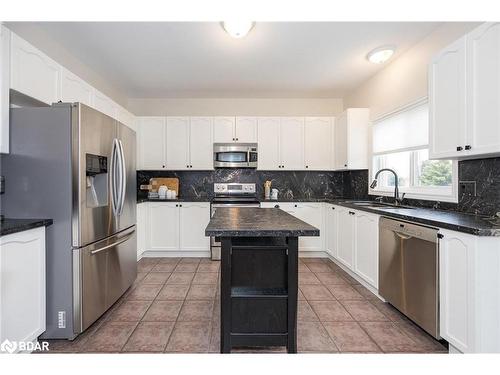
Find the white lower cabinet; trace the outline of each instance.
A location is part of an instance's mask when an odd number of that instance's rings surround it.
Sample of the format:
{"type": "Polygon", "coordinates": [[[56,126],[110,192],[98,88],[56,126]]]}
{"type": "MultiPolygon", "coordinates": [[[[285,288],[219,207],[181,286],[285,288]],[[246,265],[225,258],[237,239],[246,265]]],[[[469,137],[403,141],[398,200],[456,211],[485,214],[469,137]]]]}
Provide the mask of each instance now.
{"type": "Polygon", "coordinates": [[[360,276],[377,290],[378,288],[378,259],[379,255],[378,250],[379,224],[379,215],[372,214],[361,211],[355,211],[354,220],[355,243],[354,246],[354,272],[360,276]]]}
{"type": "Polygon", "coordinates": [[[295,205],[295,216],[320,230],[320,236],[309,236],[299,237],[299,251],[306,252],[323,252],[324,248],[323,219],[324,219],[323,210],[323,203],[299,203],[295,205]]]}
{"type": "Polygon", "coordinates": [[[500,353],[500,295],[499,291],[500,279],[500,237],[482,237],[446,230],[440,230],[441,237],[440,242],[439,268],[440,296],[440,335],[445,339],[457,350],[464,353],[500,353]]]}
{"type": "Polygon", "coordinates": [[[336,259],[338,256],[338,212],[337,207],[331,204],[325,204],[325,237],[326,235],[325,244],[325,248],[328,254],[336,259]]]}
{"type": "Polygon", "coordinates": [[[33,342],[39,335],[45,331],[46,325],[46,300],[45,227],[41,227],[0,237],[0,342],[7,340],[14,342],[33,342]]]}
{"type": "Polygon", "coordinates": [[[354,211],[344,207],[336,206],[336,210],[338,211],[338,223],[337,232],[338,236],[337,241],[338,245],[337,256],[337,260],[338,260],[347,267],[352,270],[354,267],[354,240],[355,234],[354,211]]]}
{"type": "Polygon", "coordinates": [[[147,210],[148,203],[144,202],[137,204],[136,217],[137,223],[136,227],[137,237],[137,259],[141,259],[142,255],[146,248],[146,232],[147,210]]]}
{"type": "Polygon", "coordinates": [[[142,208],[145,213],[146,220],[139,221],[138,215],[138,233],[140,236],[141,230],[141,226],[145,226],[145,245],[144,252],[198,252],[209,252],[209,237],[205,236],[204,232],[210,218],[210,203],[206,202],[145,202],[140,204],[145,206],[142,208]]]}

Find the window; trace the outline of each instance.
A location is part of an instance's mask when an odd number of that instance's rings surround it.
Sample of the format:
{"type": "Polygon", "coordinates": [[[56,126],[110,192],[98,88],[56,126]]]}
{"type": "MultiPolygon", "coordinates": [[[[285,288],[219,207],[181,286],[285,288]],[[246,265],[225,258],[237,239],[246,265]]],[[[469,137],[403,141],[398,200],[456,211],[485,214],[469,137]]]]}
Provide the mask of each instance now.
{"type": "MultiPolygon", "coordinates": [[[[457,172],[456,163],[449,160],[428,160],[428,103],[420,101],[419,103],[406,107],[373,123],[372,146],[372,163],[371,176],[372,180],[377,171],[383,168],[389,168],[395,170],[398,175],[398,180],[400,191],[406,193],[406,198],[427,199],[457,202],[457,172]]],[[[377,187],[370,190],[370,194],[379,195],[392,195],[394,191],[395,179],[393,174],[384,172],[379,175],[377,187]]]]}

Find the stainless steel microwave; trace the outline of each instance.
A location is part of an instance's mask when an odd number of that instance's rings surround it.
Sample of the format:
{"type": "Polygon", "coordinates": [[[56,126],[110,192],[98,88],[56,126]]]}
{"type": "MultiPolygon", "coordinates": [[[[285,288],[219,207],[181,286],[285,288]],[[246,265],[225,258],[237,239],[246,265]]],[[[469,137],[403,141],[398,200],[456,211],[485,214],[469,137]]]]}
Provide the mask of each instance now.
{"type": "Polygon", "coordinates": [[[214,143],[214,168],[257,168],[257,143],[242,143],[238,144],[232,143],[214,143]]]}

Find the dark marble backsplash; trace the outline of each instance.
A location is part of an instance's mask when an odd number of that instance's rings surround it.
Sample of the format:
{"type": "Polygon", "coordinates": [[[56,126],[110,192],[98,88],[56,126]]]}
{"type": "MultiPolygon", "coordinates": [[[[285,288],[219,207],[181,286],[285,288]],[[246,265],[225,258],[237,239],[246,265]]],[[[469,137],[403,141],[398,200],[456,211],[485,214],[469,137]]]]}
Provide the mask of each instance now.
{"type": "MultiPolygon", "coordinates": [[[[138,185],[148,183],[150,177],[178,177],[180,181],[180,197],[186,199],[193,197],[213,197],[213,182],[255,182],[257,186],[257,193],[259,197],[263,197],[263,185],[265,180],[272,180],[272,188],[278,188],[280,199],[300,199],[317,198],[331,199],[335,198],[356,199],[374,199],[375,196],[368,196],[368,170],[358,170],[339,172],[295,171],[260,171],[253,169],[217,169],[213,171],[137,171],[138,185]]],[[[424,200],[406,199],[404,203],[412,206],[434,208],[481,215],[491,216],[500,211],[500,158],[490,158],[486,159],[462,161],[458,164],[459,181],[475,182],[476,188],[476,197],[462,192],[459,187],[459,203],[440,202],[424,200]]],[[[138,198],[143,198],[147,196],[146,192],[138,191],[138,198]]],[[[393,198],[387,197],[385,200],[391,202],[393,198]]]]}
{"type": "MultiPolygon", "coordinates": [[[[179,177],[180,185],[179,197],[185,199],[192,197],[206,197],[211,198],[213,194],[213,182],[223,183],[238,182],[256,182],[258,197],[264,197],[263,185],[266,180],[272,180],[272,188],[279,189],[279,197],[285,199],[297,199],[320,198],[330,199],[343,197],[343,172],[288,171],[260,171],[253,169],[217,169],[213,171],[137,171],[138,185],[148,184],[150,177],[179,177]]],[[[148,192],[138,191],[138,198],[144,198],[148,192]]]]}

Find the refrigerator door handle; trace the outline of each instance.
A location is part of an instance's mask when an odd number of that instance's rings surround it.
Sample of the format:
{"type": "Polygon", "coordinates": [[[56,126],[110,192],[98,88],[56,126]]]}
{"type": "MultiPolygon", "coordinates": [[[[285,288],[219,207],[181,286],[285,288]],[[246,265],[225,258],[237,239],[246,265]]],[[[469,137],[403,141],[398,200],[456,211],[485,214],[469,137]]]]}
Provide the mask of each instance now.
{"type": "Polygon", "coordinates": [[[120,161],[121,172],[120,187],[120,197],[118,214],[121,215],[124,206],[126,193],[126,187],[127,183],[126,174],[126,165],[123,148],[123,144],[122,144],[121,140],[118,140],[120,161]]]}
{"type": "Polygon", "coordinates": [[[95,250],[91,251],[91,255],[94,255],[101,252],[125,242],[131,238],[135,232],[135,230],[115,242],[112,243],[95,250]]]}
{"type": "Polygon", "coordinates": [[[111,154],[110,173],[110,183],[111,201],[112,209],[114,216],[117,216],[117,193],[116,184],[117,186],[116,175],[117,171],[116,170],[117,166],[116,163],[117,147],[117,143],[115,138],[113,142],[111,154]]]}

